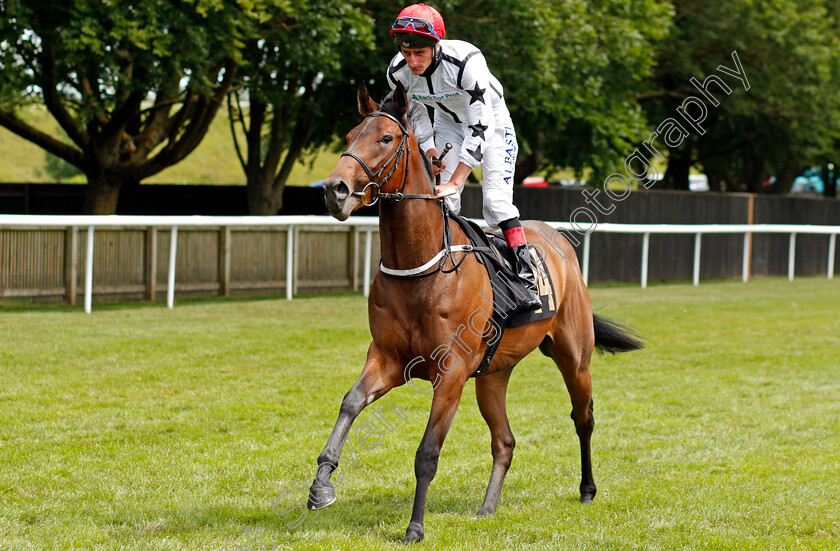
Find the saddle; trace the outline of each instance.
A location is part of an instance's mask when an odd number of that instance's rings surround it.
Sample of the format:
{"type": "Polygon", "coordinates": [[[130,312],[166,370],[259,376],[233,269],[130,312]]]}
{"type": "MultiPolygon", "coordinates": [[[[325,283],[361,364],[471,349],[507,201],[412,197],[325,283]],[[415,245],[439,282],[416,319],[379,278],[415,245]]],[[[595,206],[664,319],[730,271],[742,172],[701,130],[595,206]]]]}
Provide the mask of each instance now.
{"type": "Polygon", "coordinates": [[[450,214],[450,218],[459,224],[471,242],[477,259],[482,263],[487,271],[493,294],[493,310],[492,319],[497,329],[488,340],[488,346],[478,368],[471,376],[476,377],[482,374],[489,366],[507,327],[517,327],[553,317],[557,311],[557,303],[550,273],[545,264],[545,260],[536,248],[530,248],[538,292],[543,307],[534,311],[523,311],[518,308],[527,294],[521,281],[513,268],[515,261],[514,253],[508,246],[501,232],[488,233],[482,230],[477,224],[463,217],[450,214]]]}

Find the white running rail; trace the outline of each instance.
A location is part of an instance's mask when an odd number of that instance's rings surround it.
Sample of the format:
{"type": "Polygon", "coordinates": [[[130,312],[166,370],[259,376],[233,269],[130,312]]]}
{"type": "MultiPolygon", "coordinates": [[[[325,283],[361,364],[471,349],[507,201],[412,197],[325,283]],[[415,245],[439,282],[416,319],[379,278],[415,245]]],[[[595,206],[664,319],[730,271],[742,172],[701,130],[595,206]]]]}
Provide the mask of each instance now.
{"type": "MultiPolygon", "coordinates": [[[[164,228],[171,230],[170,254],[168,272],[167,304],[170,309],[174,307],[175,274],[178,227],[225,226],[283,226],[289,228],[286,255],[286,298],[293,299],[293,273],[292,264],[295,228],[307,226],[357,226],[365,230],[364,268],[363,291],[366,297],[370,291],[371,249],[374,231],[378,231],[378,219],[374,217],[352,217],[342,223],[328,216],[271,216],[267,217],[249,216],[238,217],[226,216],[162,216],[20,215],[0,214],[0,227],[84,227],[88,228],[85,279],[85,311],[90,313],[92,301],[94,232],[96,228],[123,227],[164,228]]],[[[604,223],[594,226],[585,233],[577,233],[579,228],[564,222],[546,222],[550,226],[583,244],[581,267],[584,281],[588,283],[591,233],[642,234],[641,287],[646,289],[648,281],[649,238],[651,234],[694,234],[693,285],[699,285],[702,236],[708,234],[744,234],[744,247],[742,280],[747,283],[749,276],[751,234],[789,234],[788,279],[793,281],[796,240],[798,234],[829,235],[827,278],[833,279],[836,238],[840,231],[840,226],[776,224],[732,225],[704,224],[622,224],[604,223]]],[[[482,220],[474,220],[481,225],[486,226],[482,220]]]]}

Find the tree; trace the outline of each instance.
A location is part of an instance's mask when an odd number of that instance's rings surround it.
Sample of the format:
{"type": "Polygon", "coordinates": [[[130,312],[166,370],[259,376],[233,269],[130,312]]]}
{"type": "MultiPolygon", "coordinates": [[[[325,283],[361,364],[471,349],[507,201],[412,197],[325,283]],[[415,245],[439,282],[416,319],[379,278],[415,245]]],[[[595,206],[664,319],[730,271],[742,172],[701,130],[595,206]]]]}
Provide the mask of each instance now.
{"type": "Polygon", "coordinates": [[[246,176],[249,211],[251,215],[274,215],[282,206],[283,189],[294,165],[305,152],[334,141],[337,132],[348,125],[346,114],[354,113],[352,100],[357,80],[345,72],[364,66],[372,48],[372,21],[349,2],[338,0],[312,0],[298,3],[289,10],[273,9],[257,32],[259,37],[248,41],[244,50],[244,64],[240,71],[241,90],[230,94],[229,103],[231,127],[238,156],[246,176]]]}
{"type": "Polygon", "coordinates": [[[753,192],[787,193],[801,169],[832,151],[840,126],[840,100],[836,92],[839,85],[837,15],[825,8],[833,3],[820,0],[775,0],[764,2],[745,0],[686,0],[677,2],[669,38],[659,44],[656,70],[642,101],[651,121],[661,121],[673,116],[689,95],[705,103],[707,114],[702,124],[704,134],[694,132],[679,144],[669,148],[665,186],[676,189],[688,189],[689,168],[697,165],[707,174],[711,188],[753,192]],[[714,85],[720,105],[708,100],[689,80],[693,77],[702,83],[708,75],[720,74],[719,65],[733,66],[733,50],[737,53],[749,82],[749,91],[742,89],[729,95],[714,85]],[[773,185],[764,184],[770,175],[776,175],[773,185]]]}
{"type": "Polygon", "coordinates": [[[40,175],[46,176],[55,181],[58,181],[76,176],[81,174],[78,168],[68,163],[62,159],[46,151],[45,156],[44,171],[39,171],[40,175]]]}
{"type": "Polygon", "coordinates": [[[623,160],[647,134],[645,114],[635,100],[653,66],[655,53],[654,43],[665,35],[671,12],[670,3],[660,0],[633,1],[632,10],[624,0],[571,0],[563,2],[520,0],[494,2],[460,2],[448,20],[460,35],[482,48],[492,69],[505,87],[506,101],[515,123],[520,143],[517,181],[540,169],[571,167],[580,175],[586,167],[592,169],[590,179],[600,185],[607,174],[622,164],[623,160]]]}
{"type": "MultiPolygon", "coordinates": [[[[441,0],[432,4],[440,10],[446,22],[447,38],[465,40],[481,48],[491,70],[500,79],[517,133],[520,147],[515,180],[519,182],[531,173],[541,169],[571,166],[581,172],[587,167],[595,167],[597,174],[605,174],[608,167],[619,166],[637,140],[647,135],[644,113],[634,99],[651,69],[655,54],[653,42],[665,34],[672,9],[666,0],[645,0],[633,3],[632,10],[624,0],[441,0]]],[[[389,90],[384,78],[386,63],[397,51],[387,35],[390,25],[405,3],[383,0],[368,0],[364,7],[377,23],[376,32],[378,66],[364,65],[358,69],[374,97],[389,90]]]]}
{"type": "Polygon", "coordinates": [[[240,57],[239,50],[254,18],[250,0],[148,0],[144,2],[80,0],[69,2],[34,0],[0,0],[3,18],[0,37],[0,124],[84,172],[88,180],[84,209],[87,213],[114,214],[120,189],[124,184],[138,182],[180,161],[198,145],[231,86],[240,57]],[[18,118],[17,109],[31,103],[42,103],[62,128],[69,140],[47,134],[18,118]]]}

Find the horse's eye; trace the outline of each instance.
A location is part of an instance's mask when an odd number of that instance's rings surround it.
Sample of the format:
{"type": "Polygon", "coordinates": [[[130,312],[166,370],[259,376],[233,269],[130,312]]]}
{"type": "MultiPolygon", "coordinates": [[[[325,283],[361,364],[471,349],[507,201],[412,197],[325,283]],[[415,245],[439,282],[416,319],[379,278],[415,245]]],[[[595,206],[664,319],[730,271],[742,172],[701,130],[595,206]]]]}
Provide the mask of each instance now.
{"type": "Polygon", "coordinates": [[[386,135],[382,137],[380,141],[385,144],[389,143],[393,141],[393,136],[389,135],[386,135]]]}

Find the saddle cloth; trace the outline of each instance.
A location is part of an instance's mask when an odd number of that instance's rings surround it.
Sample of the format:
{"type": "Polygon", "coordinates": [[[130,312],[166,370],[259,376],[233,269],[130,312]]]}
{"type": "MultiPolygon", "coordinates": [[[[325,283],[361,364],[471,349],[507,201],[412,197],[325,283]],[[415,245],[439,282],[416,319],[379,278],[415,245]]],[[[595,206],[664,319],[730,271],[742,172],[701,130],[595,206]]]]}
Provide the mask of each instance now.
{"type": "Polygon", "coordinates": [[[480,375],[487,369],[507,327],[517,327],[552,317],[556,314],[557,306],[554,286],[544,260],[536,248],[530,247],[537,288],[543,307],[534,311],[515,311],[525,293],[524,284],[519,278],[513,268],[515,264],[515,255],[507,245],[501,232],[491,233],[484,232],[477,224],[463,217],[450,215],[462,228],[475,248],[476,258],[484,265],[490,279],[493,296],[493,312],[492,319],[499,331],[493,332],[488,340],[487,350],[473,377],[480,375]]]}

